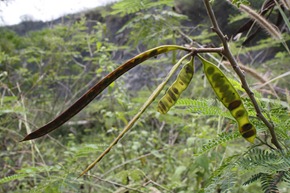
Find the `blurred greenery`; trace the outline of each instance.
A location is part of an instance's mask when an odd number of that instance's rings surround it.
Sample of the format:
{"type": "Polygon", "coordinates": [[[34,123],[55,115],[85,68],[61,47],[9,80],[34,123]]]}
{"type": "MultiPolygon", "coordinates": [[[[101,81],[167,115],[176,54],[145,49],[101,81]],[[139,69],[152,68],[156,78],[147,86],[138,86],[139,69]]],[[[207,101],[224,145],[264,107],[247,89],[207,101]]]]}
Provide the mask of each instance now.
{"type": "MultiPolygon", "coordinates": [[[[281,43],[263,34],[263,38],[246,47],[242,45],[246,34],[239,40],[229,42],[230,48],[239,62],[249,67],[252,71],[243,70],[265,116],[274,124],[277,137],[283,148],[281,152],[272,149],[271,137],[267,128],[256,116],[253,105],[244,93],[237,77],[227,65],[221,64],[221,68],[240,92],[251,119],[257,129],[258,137],[253,145],[243,139],[238,132],[233,118],[216,98],[200,69],[200,64],[196,61],[196,72],[188,88],[174,107],[165,115],[159,114],[156,109],[158,100],[154,101],[136,124],[102,160],[85,176],[77,178],[80,173],[95,159],[99,156],[137,112],[176,61],[183,56],[184,52],[179,51],[167,53],[147,61],[124,75],[111,85],[81,112],[57,130],[46,136],[33,141],[18,142],[27,134],[48,122],[70,105],[87,90],[99,80],[129,58],[141,52],[162,44],[186,44],[179,30],[194,40],[197,45],[212,46],[220,43],[211,29],[203,4],[197,1],[145,1],[139,5],[138,9],[125,9],[132,0],[126,0],[117,3],[102,14],[106,21],[121,21],[119,13],[128,20],[116,30],[113,38],[108,23],[81,17],[72,17],[69,21],[20,35],[7,28],[0,28],[0,149],[0,192],[149,192],[153,193],[166,192],[217,192],[269,192],[273,191],[288,192],[290,181],[289,133],[290,123],[290,113],[289,76],[281,74],[289,73],[290,55],[281,43]]],[[[222,29],[233,29],[245,21],[245,16],[233,9],[226,14],[217,0],[212,4],[219,20],[223,16],[228,26],[221,25],[222,29]]],[[[285,29],[283,36],[286,43],[290,40],[289,29],[285,29]]],[[[217,61],[223,61],[220,56],[213,54],[211,58],[217,61]]],[[[249,1],[256,6],[257,1],[249,1]]]]}

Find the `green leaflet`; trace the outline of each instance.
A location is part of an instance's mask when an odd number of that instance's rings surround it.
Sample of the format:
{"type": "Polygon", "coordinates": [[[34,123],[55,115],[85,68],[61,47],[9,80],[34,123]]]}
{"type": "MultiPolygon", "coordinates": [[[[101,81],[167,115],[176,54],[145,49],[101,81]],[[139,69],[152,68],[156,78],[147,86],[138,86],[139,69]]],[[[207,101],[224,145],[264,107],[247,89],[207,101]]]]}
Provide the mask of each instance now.
{"type": "Polygon", "coordinates": [[[240,134],[249,142],[253,143],[256,136],[256,130],[252,123],[250,123],[247,110],[246,110],[238,93],[230,82],[220,69],[210,62],[206,60],[199,55],[198,56],[202,62],[204,67],[204,72],[209,82],[212,87],[218,98],[223,104],[230,112],[231,114],[236,120],[238,124],[240,134]]]}
{"type": "Polygon", "coordinates": [[[169,110],[176,102],[180,96],[183,91],[187,88],[193,76],[194,72],[193,56],[190,61],[184,65],[177,77],[177,78],[174,83],[170,86],[163,97],[159,100],[157,109],[160,113],[165,114],[169,111],[169,110]]]}

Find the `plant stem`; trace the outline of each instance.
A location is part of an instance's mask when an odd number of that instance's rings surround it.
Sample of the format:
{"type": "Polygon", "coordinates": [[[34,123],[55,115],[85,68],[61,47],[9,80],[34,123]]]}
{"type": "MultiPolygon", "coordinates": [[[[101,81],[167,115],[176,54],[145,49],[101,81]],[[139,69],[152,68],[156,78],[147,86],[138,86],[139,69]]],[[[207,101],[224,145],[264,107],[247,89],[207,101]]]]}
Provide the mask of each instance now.
{"type": "Polygon", "coordinates": [[[271,142],[275,145],[277,149],[282,150],[282,148],[279,143],[276,136],[274,129],[274,125],[269,122],[264,116],[261,111],[259,106],[254,96],[254,94],[249,87],[249,86],[245,78],[245,76],[239,67],[236,60],[235,59],[230,50],[227,43],[227,38],[222,32],[220,29],[213,11],[211,6],[209,2],[209,0],[204,0],[204,3],[209,16],[213,26],[212,29],[216,32],[222,43],[224,48],[223,53],[223,54],[229,61],[235,72],[236,72],[240,79],[243,87],[248,95],[254,107],[257,114],[256,115],[268,128],[270,132],[272,138],[271,142]]]}

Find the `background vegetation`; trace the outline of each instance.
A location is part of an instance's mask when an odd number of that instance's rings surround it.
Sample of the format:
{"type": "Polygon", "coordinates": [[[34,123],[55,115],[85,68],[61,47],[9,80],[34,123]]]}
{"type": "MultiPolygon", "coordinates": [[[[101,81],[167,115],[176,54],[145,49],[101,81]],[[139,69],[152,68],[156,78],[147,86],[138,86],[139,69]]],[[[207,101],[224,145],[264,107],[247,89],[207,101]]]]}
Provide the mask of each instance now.
{"type": "MultiPolygon", "coordinates": [[[[18,143],[25,135],[45,124],[70,105],[88,89],[104,76],[128,59],[141,52],[159,45],[170,44],[184,45],[189,43],[183,34],[192,39],[195,46],[215,47],[221,45],[219,38],[210,30],[211,25],[202,1],[190,1],[184,0],[175,2],[171,0],[145,1],[125,0],[110,6],[72,16],[53,25],[33,31],[18,30],[17,26],[0,29],[0,149],[0,192],[155,192],[288,192],[290,181],[289,127],[290,123],[289,71],[290,55],[281,42],[275,40],[262,30],[246,46],[244,43],[250,33],[244,33],[240,39],[233,39],[236,29],[249,19],[226,1],[217,0],[212,3],[222,31],[228,35],[231,50],[239,62],[245,66],[246,78],[252,88],[266,118],[274,124],[279,143],[283,146],[283,151],[276,151],[272,144],[268,129],[256,116],[253,106],[240,86],[239,80],[218,54],[211,55],[212,60],[220,62],[222,70],[226,73],[243,97],[245,105],[258,132],[259,139],[253,145],[246,142],[238,133],[235,122],[228,112],[216,98],[197,63],[194,78],[176,106],[165,115],[161,115],[156,111],[157,101],[149,108],[134,127],[102,161],[84,177],[77,178],[81,171],[103,151],[118,134],[182,54],[182,52],[172,52],[150,60],[135,68],[112,84],[87,107],[65,125],[49,135],[34,141],[18,143]]],[[[283,35],[283,40],[289,47],[289,20],[282,20],[279,26],[283,35]]],[[[274,21],[280,10],[275,8],[268,20],[274,21]]],[[[252,7],[259,9],[263,1],[250,1],[252,7]]],[[[289,19],[289,10],[284,9],[283,14],[289,19]]]]}

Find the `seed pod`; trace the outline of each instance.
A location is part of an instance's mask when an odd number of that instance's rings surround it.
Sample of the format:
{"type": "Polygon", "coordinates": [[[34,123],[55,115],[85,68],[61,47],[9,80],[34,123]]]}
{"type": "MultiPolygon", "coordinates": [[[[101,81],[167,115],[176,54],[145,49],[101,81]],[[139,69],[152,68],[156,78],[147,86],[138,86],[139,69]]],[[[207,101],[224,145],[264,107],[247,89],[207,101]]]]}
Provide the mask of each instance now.
{"type": "Polygon", "coordinates": [[[198,55],[199,59],[202,61],[204,68],[204,72],[209,82],[212,87],[218,98],[223,104],[227,108],[238,123],[239,131],[244,138],[249,142],[253,143],[256,136],[256,130],[252,123],[251,124],[249,120],[248,113],[243,104],[240,96],[236,90],[227,78],[220,69],[210,62],[198,55]]]}
{"type": "Polygon", "coordinates": [[[183,91],[187,88],[193,76],[194,72],[193,58],[191,58],[191,60],[183,66],[183,67],[178,75],[176,80],[173,83],[168,89],[163,97],[159,100],[157,109],[160,113],[165,114],[169,111],[169,110],[176,102],[180,96],[183,91]]]}

